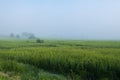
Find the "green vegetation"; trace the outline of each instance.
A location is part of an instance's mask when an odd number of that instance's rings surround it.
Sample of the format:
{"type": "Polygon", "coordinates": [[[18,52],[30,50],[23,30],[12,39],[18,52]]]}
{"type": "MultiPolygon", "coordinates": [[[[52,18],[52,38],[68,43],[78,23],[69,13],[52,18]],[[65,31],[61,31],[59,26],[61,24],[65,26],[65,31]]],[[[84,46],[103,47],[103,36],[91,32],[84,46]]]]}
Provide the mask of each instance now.
{"type": "Polygon", "coordinates": [[[23,40],[13,40],[9,41],[5,40],[1,40],[0,43],[0,73],[1,71],[0,78],[2,80],[8,80],[12,78],[12,80],[120,80],[120,42],[118,41],[80,41],[76,40],[72,41],[68,40],[61,41],[55,40],[57,41],[51,40],[47,40],[43,43],[37,43],[36,40],[29,40],[31,41],[23,40]]]}

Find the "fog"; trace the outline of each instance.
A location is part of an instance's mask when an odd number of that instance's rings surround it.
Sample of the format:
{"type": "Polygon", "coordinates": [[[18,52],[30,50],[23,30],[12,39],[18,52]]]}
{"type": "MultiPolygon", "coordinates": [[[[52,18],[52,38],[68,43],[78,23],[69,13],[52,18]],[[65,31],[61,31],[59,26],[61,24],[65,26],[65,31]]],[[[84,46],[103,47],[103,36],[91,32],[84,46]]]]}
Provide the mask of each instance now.
{"type": "Polygon", "coordinates": [[[37,36],[42,38],[70,39],[106,39],[110,40],[111,39],[120,40],[120,0],[0,0],[0,35],[8,35],[11,33],[17,34],[21,34],[23,32],[28,32],[33,33],[37,36]]]}

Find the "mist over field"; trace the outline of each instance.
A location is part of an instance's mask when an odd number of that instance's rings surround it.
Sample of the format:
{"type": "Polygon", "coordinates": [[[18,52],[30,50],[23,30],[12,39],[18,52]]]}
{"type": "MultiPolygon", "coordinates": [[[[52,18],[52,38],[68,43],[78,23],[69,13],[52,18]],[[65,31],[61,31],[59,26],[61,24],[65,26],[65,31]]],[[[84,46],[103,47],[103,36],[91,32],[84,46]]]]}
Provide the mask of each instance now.
{"type": "Polygon", "coordinates": [[[48,0],[0,0],[0,35],[9,35],[10,33],[19,34],[26,32],[34,33],[36,36],[44,38],[48,38],[65,39],[104,39],[120,40],[120,1],[118,0],[101,0],[99,1],[93,0],[48,0]]]}
{"type": "Polygon", "coordinates": [[[120,0],[0,0],[0,80],[120,80],[120,0]]]}

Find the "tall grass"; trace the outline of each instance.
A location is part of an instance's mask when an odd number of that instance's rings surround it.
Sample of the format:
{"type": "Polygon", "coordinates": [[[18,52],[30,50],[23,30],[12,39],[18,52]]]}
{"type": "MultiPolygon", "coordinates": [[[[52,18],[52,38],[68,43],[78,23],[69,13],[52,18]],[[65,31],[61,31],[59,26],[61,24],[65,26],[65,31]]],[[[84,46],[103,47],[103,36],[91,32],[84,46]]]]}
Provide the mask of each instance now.
{"type": "Polygon", "coordinates": [[[120,80],[120,44],[119,46],[120,42],[108,41],[85,41],[55,41],[51,42],[49,41],[45,43],[39,44],[33,43],[35,42],[29,42],[29,43],[22,41],[24,42],[17,42],[16,40],[15,44],[14,43],[14,42],[10,43],[7,44],[11,44],[9,45],[4,45],[5,47],[10,46],[12,43],[15,45],[13,45],[11,47],[11,49],[6,49],[0,52],[0,55],[5,58],[11,60],[17,61],[25,64],[29,64],[34,66],[38,68],[41,68],[47,70],[51,72],[64,74],[64,75],[68,76],[68,79],[80,80],[102,80],[106,79],[111,80],[120,80]]]}

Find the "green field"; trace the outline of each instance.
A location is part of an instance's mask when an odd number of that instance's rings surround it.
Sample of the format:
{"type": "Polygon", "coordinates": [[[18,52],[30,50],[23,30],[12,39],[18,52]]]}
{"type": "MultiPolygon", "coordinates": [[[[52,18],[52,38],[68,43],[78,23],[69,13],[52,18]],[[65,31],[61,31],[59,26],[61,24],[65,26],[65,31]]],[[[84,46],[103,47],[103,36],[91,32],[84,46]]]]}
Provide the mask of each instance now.
{"type": "Polygon", "coordinates": [[[44,43],[36,43],[36,40],[0,40],[0,80],[120,80],[120,41],[93,41],[75,40],[45,40],[44,43]]]}

